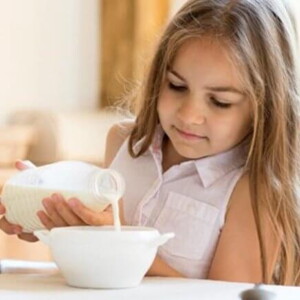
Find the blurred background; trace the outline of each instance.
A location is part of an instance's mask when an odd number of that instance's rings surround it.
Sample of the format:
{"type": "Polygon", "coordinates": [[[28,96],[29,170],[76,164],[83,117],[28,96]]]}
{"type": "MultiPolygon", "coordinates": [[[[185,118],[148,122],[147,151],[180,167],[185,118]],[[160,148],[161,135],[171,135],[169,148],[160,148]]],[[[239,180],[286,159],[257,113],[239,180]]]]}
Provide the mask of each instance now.
{"type": "MultiPolygon", "coordinates": [[[[141,78],[148,58],[165,24],[186,0],[4,0],[0,0],[0,190],[7,179],[15,173],[14,163],[16,159],[28,159],[38,165],[69,159],[81,160],[101,165],[103,161],[106,134],[111,125],[124,116],[114,110],[107,108],[116,104],[141,78]]],[[[0,232],[0,258],[16,258],[38,260],[50,259],[47,248],[39,243],[31,244],[6,235],[0,232]]],[[[298,12],[300,5],[299,0],[284,0],[291,2],[298,12]]]]}
{"type": "MultiPolygon", "coordinates": [[[[0,0],[0,186],[0,190],[7,179],[15,173],[14,163],[16,159],[28,159],[38,165],[69,159],[81,160],[101,165],[103,161],[106,134],[111,125],[124,116],[108,108],[118,102],[127,91],[141,79],[146,61],[167,21],[186,0],[0,0]]],[[[0,258],[11,258],[41,260],[50,259],[47,248],[39,243],[28,243],[0,232],[0,258]]]]}
{"type": "Polygon", "coordinates": [[[123,94],[141,78],[146,59],[149,55],[162,28],[173,13],[183,4],[185,0],[11,0],[0,0],[0,166],[1,177],[5,177],[4,168],[10,169],[16,158],[27,158],[39,165],[62,159],[80,159],[100,164],[103,159],[103,147],[106,131],[121,116],[106,109],[120,100],[123,94]]]}

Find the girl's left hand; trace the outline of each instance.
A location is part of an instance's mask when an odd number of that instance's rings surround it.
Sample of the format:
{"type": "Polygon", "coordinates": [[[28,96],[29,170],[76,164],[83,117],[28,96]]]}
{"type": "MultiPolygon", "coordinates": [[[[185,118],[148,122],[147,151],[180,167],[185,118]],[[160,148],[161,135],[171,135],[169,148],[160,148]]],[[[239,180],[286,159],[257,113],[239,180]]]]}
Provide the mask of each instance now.
{"type": "Polygon", "coordinates": [[[113,215],[112,210],[110,205],[104,211],[100,212],[96,212],[88,208],[80,202],[80,200],[76,198],[71,198],[67,200],[60,194],[52,194],[51,197],[43,199],[43,204],[45,211],[42,210],[37,213],[40,220],[45,227],[50,230],[55,227],[69,226],[88,225],[92,225],[96,226],[101,225],[113,225],[113,215]]]}

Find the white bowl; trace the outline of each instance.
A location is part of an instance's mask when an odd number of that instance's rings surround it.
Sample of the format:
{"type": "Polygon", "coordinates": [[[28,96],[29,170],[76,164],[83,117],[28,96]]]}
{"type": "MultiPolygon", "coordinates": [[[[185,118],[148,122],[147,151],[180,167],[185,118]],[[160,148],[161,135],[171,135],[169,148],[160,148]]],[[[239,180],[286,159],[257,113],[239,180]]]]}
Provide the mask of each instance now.
{"type": "Polygon", "coordinates": [[[55,228],[50,231],[46,230],[38,230],[33,233],[50,247],[54,260],[60,269],[68,284],[75,287],[90,288],[124,288],[137,286],[142,280],[147,271],[150,267],[156,255],[158,246],[162,245],[169,239],[175,236],[173,233],[167,233],[162,235],[154,228],[128,226],[123,226],[120,231],[115,231],[114,226],[103,226],[99,227],[89,226],[78,226],[74,227],[65,227],[55,228]]]}

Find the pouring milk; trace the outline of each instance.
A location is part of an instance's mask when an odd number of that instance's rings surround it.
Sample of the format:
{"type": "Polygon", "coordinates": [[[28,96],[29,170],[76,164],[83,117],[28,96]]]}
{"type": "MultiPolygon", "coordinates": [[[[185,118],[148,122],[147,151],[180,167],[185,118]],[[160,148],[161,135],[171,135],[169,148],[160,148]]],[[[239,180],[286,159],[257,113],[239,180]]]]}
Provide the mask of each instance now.
{"type": "Polygon", "coordinates": [[[32,232],[36,230],[45,228],[35,213],[40,210],[43,210],[42,199],[49,196],[54,193],[61,193],[66,199],[73,197],[80,199],[83,204],[96,211],[103,211],[110,203],[112,206],[115,230],[120,230],[120,223],[118,201],[124,193],[125,189],[125,182],[121,175],[116,171],[109,169],[103,169],[87,163],[76,161],[63,161],[31,169],[25,170],[17,174],[7,181],[3,188],[2,196],[2,202],[6,208],[6,212],[5,216],[10,223],[22,225],[24,232],[32,232]]]}

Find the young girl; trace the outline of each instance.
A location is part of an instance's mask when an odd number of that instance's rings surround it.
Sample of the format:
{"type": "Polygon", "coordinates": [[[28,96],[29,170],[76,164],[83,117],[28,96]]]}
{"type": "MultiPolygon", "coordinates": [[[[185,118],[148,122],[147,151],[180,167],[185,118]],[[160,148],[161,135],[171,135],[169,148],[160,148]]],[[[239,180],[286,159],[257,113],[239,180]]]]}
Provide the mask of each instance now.
{"type": "MultiPolygon", "coordinates": [[[[283,0],[191,0],[186,3],[169,24],[160,40],[142,92],[140,109],[134,122],[115,125],[107,136],[106,165],[119,171],[126,178],[127,190],[121,202],[123,224],[151,226],[162,232],[173,231],[177,236],[162,247],[147,275],[192,277],[223,280],[288,284],[300,284],[299,170],[299,92],[296,62],[296,34],[291,14],[283,0]]],[[[100,225],[113,223],[110,209],[98,214],[84,207],[77,198],[65,200],[56,194],[43,200],[45,210],[37,213],[46,227],[86,224],[100,225]]],[[[0,226],[6,233],[18,233],[22,239],[33,240],[32,236],[22,234],[20,226],[9,224],[3,217],[0,226]]],[[[5,209],[2,205],[0,209],[3,214],[5,209]]]]}

